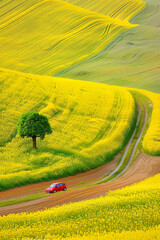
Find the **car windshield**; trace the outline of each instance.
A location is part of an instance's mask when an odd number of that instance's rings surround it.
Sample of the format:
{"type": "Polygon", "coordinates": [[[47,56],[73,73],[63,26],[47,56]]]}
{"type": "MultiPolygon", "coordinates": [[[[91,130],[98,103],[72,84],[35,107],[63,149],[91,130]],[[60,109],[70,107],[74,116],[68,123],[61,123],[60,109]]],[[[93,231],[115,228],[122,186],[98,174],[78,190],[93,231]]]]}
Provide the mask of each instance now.
{"type": "Polygon", "coordinates": [[[51,184],[50,187],[55,187],[57,185],[55,184],[51,184]]]}

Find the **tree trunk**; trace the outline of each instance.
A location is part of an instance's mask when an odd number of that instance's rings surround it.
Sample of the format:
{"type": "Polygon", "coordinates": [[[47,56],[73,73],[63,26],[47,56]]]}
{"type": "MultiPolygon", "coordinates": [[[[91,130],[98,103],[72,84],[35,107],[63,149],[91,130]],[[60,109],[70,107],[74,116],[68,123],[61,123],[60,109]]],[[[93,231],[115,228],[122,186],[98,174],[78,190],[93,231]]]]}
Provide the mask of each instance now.
{"type": "Polygon", "coordinates": [[[33,143],[33,148],[36,149],[36,136],[34,136],[32,137],[33,143]]]}

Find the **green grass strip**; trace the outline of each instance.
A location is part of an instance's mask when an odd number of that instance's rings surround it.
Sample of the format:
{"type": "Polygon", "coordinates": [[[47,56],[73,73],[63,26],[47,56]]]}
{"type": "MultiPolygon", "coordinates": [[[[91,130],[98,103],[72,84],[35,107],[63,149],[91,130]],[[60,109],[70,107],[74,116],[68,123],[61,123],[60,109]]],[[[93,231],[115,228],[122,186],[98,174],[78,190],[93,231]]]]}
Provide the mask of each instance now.
{"type": "Polygon", "coordinates": [[[31,201],[42,198],[47,197],[49,196],[45,194],[47,193],[38,193],[40,194],[35,194],[29,195],[25,197],[16,199],[14,199],[3,201],[0,202],[0,207],[3,207],[11,205],[18,204],[26,202],[31,201]]]}

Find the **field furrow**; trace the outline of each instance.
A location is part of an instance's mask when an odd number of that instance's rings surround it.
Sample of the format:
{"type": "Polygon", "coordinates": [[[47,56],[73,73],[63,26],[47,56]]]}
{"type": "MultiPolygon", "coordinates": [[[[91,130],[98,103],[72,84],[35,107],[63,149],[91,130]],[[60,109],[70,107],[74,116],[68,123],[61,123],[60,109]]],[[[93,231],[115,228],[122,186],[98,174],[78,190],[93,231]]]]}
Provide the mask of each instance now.
{"type": "MultiPolygon", "coordinates": [[[[109,84],[133,88],[139,88],[158,93],[160,93],[160,46],[160,29],[159,25],[160,19],[160,0],[145,0],[146,4],[144,9],[132,18],[132,23],[136,23],[140,26],[130,29],[122,33],[108,45],[98,54],[87,61],[83,62],[57,73],[56,76],[82,80],[109,84]]],[[[120,5],[123,6],[128,1],[101,1],[97,0],[96,3],[99,3],[99,7],[101,8],[101,4],[107,4],[107,6],[117,3],[117,5],[111,9],[113,14],[116,14],[116,6],[120,5]]],[[[127,7],[125,12],[123,12],[122,17],[129,13],[132,10],[134,14],[136,4],[134,1],[130,1],[130,11],[127,7]]],[[[87,6],[87,1],[74,1],[75,5],[78,2],[87,6]]],[[[92,3],[94,1],[90,1],[90,6],[95,7],[92,3]]]]}
{"type": "MultiPolygon", "coordinates": [[[[1,67],[24,72],[48,75],[52,75],[75,64],[83,61],[98,53],[105,47],[117,36],[122,32],[136,26],[121,18],[114,18],[109,15],[105,15],[80,6],[71,4],[64,1],[56,0],[36,0],[32,1],[16,0],[5,5],[0,1],[0,32],[1,36],[0,40],[1,56],[0,54],[1,67]]],[[[144,2],[140,1],[142,7],[144,2]]]]}
{"type": "Polygon", "coordinates": [[[141,10],[145,5],[146,4],[144,1],[140,0],[131,0],[133,1],[127,0],[121,0],[123,1],[115,0],[114,1],[108,0],[88,0],[84,1],[78,0],[63,0],[63,1],[74,4],[74,5],[79,6],[85,9],[86,9],[99,13],[110,16],[110,17],[117,18],[123,20],[127,20],[127,21],[133,17],[133,15],[137,14],[137,12],[141,11],[141,10]]]}

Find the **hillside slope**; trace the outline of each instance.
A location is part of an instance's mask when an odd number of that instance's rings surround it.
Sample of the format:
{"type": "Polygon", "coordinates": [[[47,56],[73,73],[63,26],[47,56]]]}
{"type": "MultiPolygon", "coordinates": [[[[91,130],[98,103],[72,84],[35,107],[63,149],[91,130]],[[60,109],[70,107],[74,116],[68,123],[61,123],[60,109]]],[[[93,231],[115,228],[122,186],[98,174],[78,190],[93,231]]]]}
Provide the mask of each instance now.
{"type": "Polygon", "coordinates": [[[151,121],[147,132],[144,138],[143,143],[143,148],[146,153],[152,155],[159,155],[160,157],[160,94],[158,94],[142,90],[136,89],[135,92],[139,92],[143,95],[147,97],[151,102],[153,106],[152,116],[151,117],[151,121]]]}
{"type": "MultiPolygon", "coordinates": [[[[103,1],[107,7],[105,15],[59,0],[36,0],[30,1],[22,0],[8,1],[0,1],[0,45],[1,53],[0,57],[1,67],[24,72],[47,75],[51,75],[72,65],[83,61],[98,53],[103,49],[118,35],[123,31],[138,25],[130,24],[127,19],[123,20],[122,16],[116,17],[107,15],[107,11],[111,11],[106,1],[103,1]]],[[[141,10],[144,5],[144,2],[140,0],[134,0],[136,10],[135,8],[132,14],[134,14],[141,10]]],[[[125,11],[131,8],[130,4],[125,6],[125,11]]],[[[121,7],[121,4],[117,6],[121,7]]],[[[130,15],[130,12],[126,15],[130,15]]]]}
{"type": "Polygon", "coordinates": [[[79,79],[83,80],[100,82],[114,85],[127,86],[131,87],[144,89],[155,92],[160,93],[160,30],[159,26],[160,20],[160,0],[146,0],[147,5],[141,12],[132,19],[132,22],[139,24],[138,28],[133,28],[123,33],[112,43],[104,50],[99,54],[95,57],[86,62],[83,63],[59,73],[57,76],[67,77],[75,79],[79,79]]]}
{"type": "Polygon", "coordinates": [[[133,1],[127,0],[113,0],[115,1],[107,0],[84,0],[86,1],[78,0],[63,0],[66,2],[74,4],[75,6],[79,6],[85,9],[91,10],[91,11],[99,13],[115,18],[120,19],[118,20],[128,21],[141,10],[145,6],[145,2],[141,0],[131,0],[133,1]]]}
{"type": "Polygon", "coordinates": [[[91,169],[111,160],[119,150],[120,151],[130,136],[135,120],[135,103],[133,97],[127,90],[117,87],[113,87],[101,84],[58,78],[41,76],[22,73],[9,70],[1,69],[0,74],[0,79],[2,90],[0,94],[1,102],[1,117],[0,121],[1,131],[1,142],[0,157],[1,161],[0,174],[0,184],[1,190],[8,187],[21,185],[28,182],[41,181],[52,178],[62,177],[91,169]],[[44,141],[38,140],[38,151],[32,150],[32,144],[31,139],[20,139],[16,133],[16,126],[18,119],[21,114],[31,110],[35,110],[40,112],[47,116],[53,130],[53,134],[46,136],[44,141]]]}

